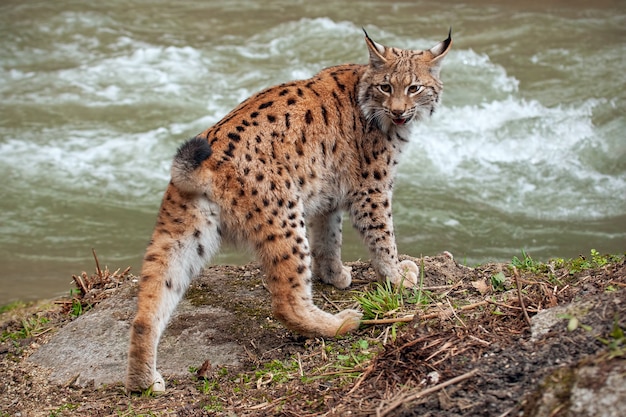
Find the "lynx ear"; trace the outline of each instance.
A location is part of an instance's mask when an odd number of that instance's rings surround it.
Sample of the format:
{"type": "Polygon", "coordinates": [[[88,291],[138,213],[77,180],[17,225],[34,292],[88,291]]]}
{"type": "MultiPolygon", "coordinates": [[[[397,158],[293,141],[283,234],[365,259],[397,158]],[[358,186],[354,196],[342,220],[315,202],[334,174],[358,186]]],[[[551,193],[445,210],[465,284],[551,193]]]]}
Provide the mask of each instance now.
{"type": "Polygon", "coordinates": [[[367,32],[363,29],[367,46],[368,46],[370,58],[370,63],[375,67],[379,67],[385,64],[387,60],[384,56],[386,47],[374,41],[368,36],[367,32]]]}
{"type": "Polygon", "coordinates": [[[451,32],[451,28],[450,28],[447,39],[439,43],[430,49],[428,50],[432,54],[431,65],[431,72],[438,77],[440,69],[442,59],[449,51],[451,47],[452,43],[451,32]]]}

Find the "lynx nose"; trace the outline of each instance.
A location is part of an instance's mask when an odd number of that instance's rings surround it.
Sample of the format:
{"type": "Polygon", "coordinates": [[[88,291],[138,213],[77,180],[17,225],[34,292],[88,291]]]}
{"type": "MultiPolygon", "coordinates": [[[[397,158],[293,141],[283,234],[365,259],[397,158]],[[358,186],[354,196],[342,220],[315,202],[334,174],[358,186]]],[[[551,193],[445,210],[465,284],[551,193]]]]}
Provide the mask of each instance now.
{"type": "Polygon", "coordinates": [[[395,118],[399,118],[404,114],[404,110],[394,109],[392,109],[391,112],[394,117],[395,118]]]}

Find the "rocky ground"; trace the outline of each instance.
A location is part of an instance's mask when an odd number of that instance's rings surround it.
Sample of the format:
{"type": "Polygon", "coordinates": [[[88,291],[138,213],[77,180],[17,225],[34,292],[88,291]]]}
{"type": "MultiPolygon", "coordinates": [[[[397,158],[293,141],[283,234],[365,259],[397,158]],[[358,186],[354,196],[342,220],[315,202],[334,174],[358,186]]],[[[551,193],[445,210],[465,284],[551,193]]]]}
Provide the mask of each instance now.
{"type": "Polygon", "coordinates": [[[165,394],[126,395],[122,384],[129,324],[133,315],[137,281],[130,273],[97,269],[96,273],[76,276],[76,296],[27,306],[6,306],[0,317],[0,416],[269,416],[626,416],[626,266],[624,257],[603,256],[594,252],[589,256],[540,264],[525,254],[508,264],[488,264],[475,267],[462,266],[446,255],[416,259],[424,271],[421,289],[401,293],[376,284],[368,262],[352,262],[354,284],[348,292],[318,283],[315,288],[316,304],[330,312],[353,306],[372,312],[357,333],[340,339],[307,339],[286,330],[270,316],[269,299],[258,265],[208,267],[194,283],[169,326],[159,349],[159,366],[169,386],[165,394]]]}

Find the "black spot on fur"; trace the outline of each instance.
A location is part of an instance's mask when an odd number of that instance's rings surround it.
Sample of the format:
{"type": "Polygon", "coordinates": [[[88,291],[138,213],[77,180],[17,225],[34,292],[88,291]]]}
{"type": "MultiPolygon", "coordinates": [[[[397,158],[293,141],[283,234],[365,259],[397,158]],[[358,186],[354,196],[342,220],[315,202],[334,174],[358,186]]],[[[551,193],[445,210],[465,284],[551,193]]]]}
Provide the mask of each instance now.
{"type": "Polygon", "coordinates": [[[340,82],[339,81],[337,77],[333,75],[333,78],[337,85],[341,91],[345,91],[345,85],[340,82]]]}
{"type": "Polygon", "coordinates": [[[232,140],[236,142],[239,142],[241,139],[240,135],[236,133],[232,132],[231,132],[226,136],[232,140]]]}
{"type": "Polygon", "coordinates": [[[321,112],[324,122],[325,125],[328,125],[329,121],[328,120],[327,111],[325,107],[326,106],[322,106],[321,108],[321,112]]]}
{"type": "Polygon", "coordinates": [[[264,103],[263,103],[257,108],[260,110],[271,107],[273,105],[273,101],[269,101],[264,103]]]}
{"type": "Polygon", "coordinates": [[[231,158],[234,156],[233,153],[234,148],[235,150],[235,145],[231,142],[230,142],[227,150],[223,152],[225,153],[224,154],[231,158]]]}
{"type": "Polygon", "coordinates": [[[307,124],[311,124],[313,122],[313,118],[312,114],[310,110],[307,110],[307,111],[305,115],[305,121],[307,124]]]}

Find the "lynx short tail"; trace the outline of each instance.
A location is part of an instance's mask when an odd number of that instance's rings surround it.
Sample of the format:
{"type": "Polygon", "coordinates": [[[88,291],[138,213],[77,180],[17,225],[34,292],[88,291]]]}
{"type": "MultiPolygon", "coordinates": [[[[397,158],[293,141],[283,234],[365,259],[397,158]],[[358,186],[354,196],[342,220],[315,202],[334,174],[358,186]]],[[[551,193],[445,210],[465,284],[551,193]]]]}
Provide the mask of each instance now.
{"type": "Polygon", "coordinates": [[[212,153],[212,149],[207,140],[199,137],[194,137],[179,147],[171,167],[171,173],[172,183],[179,189],[186,192],[194,193],[198,193],[204,190],[203,182],[200,177],[199,168],[204,161],[210,157],[212,153]]]}

